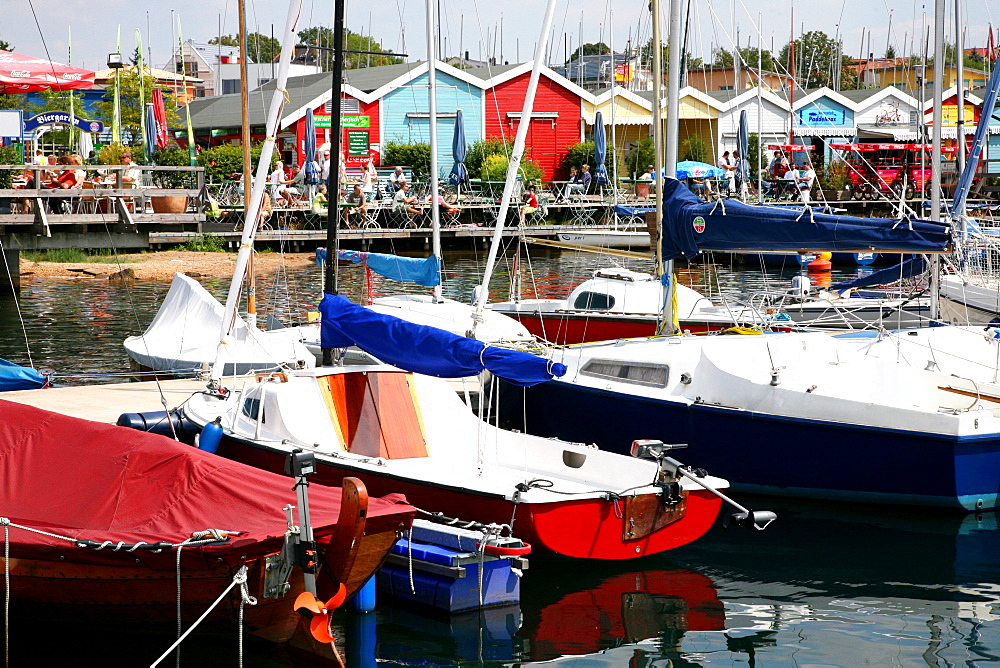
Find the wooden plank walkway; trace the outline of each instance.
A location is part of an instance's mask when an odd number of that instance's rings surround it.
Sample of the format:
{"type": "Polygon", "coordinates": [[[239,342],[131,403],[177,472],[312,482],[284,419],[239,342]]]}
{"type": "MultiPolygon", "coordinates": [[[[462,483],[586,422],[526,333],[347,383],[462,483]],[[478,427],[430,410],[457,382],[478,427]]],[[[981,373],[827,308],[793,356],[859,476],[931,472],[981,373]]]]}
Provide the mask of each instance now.
{"type": "Polygon", "coordinates": [[[132,412],[163,411],[161,400],[161,390],[168,407],[172,408],[181,404],[194,393],[204,389],[207,384],[203,381],[186,379],[155,381],[64,387],[46,389],[5,392],[0,397],[5,400],[28,405],[66,415],[114,425],[121,413],[132,412]]]}

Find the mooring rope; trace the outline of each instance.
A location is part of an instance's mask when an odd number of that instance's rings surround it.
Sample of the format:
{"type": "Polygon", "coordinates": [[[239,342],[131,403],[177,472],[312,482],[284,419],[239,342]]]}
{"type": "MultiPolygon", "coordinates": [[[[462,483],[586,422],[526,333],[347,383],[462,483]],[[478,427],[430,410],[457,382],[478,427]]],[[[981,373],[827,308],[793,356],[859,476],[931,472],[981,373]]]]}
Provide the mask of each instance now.
{"type": "MultiPolygon", "coordinates": [[[[247,578],[247,568],[244,564],[237,572],[228,586],[191,626],[157,659],[149,667],[154,668],[158,665],[196,629],[229,593],[235,586],[240,585],[241,597],[241,611],[243,604],[257,605],[256,599],[248,595],[245,585],[247,578]]],[[[242,646],[242,624],[240,630],[241,648],[242,646]]],[[[239,658],[242,667],[242,652],[239,658]]]]}

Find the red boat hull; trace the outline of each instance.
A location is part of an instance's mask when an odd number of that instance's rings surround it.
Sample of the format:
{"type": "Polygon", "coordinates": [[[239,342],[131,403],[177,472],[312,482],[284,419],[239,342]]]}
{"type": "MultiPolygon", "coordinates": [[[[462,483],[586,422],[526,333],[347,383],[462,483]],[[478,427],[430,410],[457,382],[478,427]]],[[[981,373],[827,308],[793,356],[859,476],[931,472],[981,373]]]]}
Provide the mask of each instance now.
{"type": "MultiPolygon", "coordinates": [[[[443,513],[448,516],[485,523],[512,524],[514,535],[540,549],[572,557],[598,559],[628,559],[666,551],[692,542],[709,530],[718,515],[722,500],[706,491],[693,491],[688,495],[686,512],[681,519],[643,538],[632,540],[623,539],[625,519],[621,517],[623,504],[599,498],[567,501],[556,499],[550,503],[514,503],[499,495],[488,495],[462,488],[431,485],[387,474],[380,475],[340,465],[336,460],[320,459],[317,474],[309,478],[312,483],[339,487],[344,477],[360,477],[372,495],[400,493],[413,505],[426,511],[443,513]]],[[[260,468],[280,473],[284,471],[286,452],[266,445],[225,437],[219,449],[219,455],[260,468]]]]}
{"type": "MultiPolygon", "coordinates": [[[[554,313],[498,311],[518,320],[533,335],[553,343],[562,345],[628,338],[648,337],[656,335],[657,317],[649,315],[615,315],[588,313],[554,313]]],[[[680,320],[680,330],[695,333],[720,331],[733,326],[732,323],[724,324],[693,320],[680,320]]]]}

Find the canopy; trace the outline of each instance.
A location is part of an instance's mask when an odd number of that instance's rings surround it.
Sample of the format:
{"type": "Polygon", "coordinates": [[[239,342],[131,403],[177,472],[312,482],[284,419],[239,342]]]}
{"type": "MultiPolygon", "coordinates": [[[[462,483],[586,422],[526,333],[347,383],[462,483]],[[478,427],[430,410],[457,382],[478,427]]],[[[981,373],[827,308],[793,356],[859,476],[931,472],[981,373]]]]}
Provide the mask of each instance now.
{"type": "Polygon", "coordinates": [[[384,362],[412,372],[438,377],[453,378],[473,376],[485,369],[513,384],[528,387],[566,374],[566,366],[523,352],[490,346],[481,341],[456,335],[436,328],[415,324],[356,305],[343,296],[326,293],[319,306],[321,317],[321,348],[343,348],[355,345],[384,362]]]}
{"type": "Polygon", "coordinates": [[[0,50],[0,94],[15,94],[35,92],[46,90],[90,90],[94,84],[94,72],[84,69],[12,52],[0,50]]]}
{"type": "Polygon", "coordinates": [[[723,177],[725,174],[725,170],[705,163],[694,161],[686,160],[677,163],[676,172],[676,178],[681,179],[692,178],[723,177]]]}
{"type": "MultiPolygon", "coordinates": [[[[283,506],[296,503],[296,495],[289,478],[220,457],[163,436],[61,415],[23,404],[0,400],[0,469],[4,472],[0,491],[0,509],[13,522],[80,540],[134,543],[165,541],[177,543],[206,528],[240,532],[225,544],[209,547],[186,547],[182,553],[182,571],[217,562],[239,564],[281,549],[287,527],[283,506]]],[[[77,549],[73,544],[49,536],[11,529],[12,556],[56,559],[65,555],[71,563],[135,565],[136,554],[125,551],[77,549]]],[[[329,536],[339,519],[341,489],[313,485],[310,489],[310,517],[318,536],[329,536]]],[[[411,506],[399,505],[400,495],[370,499],[367,520],[370,527],[400,520],[400,515],[414,512],[411,506]]],[[[176,568],[176,551],[157,553],[141,549],[142,565],[172,571],[176,568]]]]}
{"type": "Polygon", "coordinates": [[[768,144],[767,149],[772,151],[783,150],[781,151],[791,152],[800,151],[811,152],[814,148],[813,146],[800,144],[789,144],[785,145],[777,144],[768,144]]]}
{"type": "Polygon", "coordinates": [[[829,289],[837,291],[848,289],[882,285],[921,274],[927,269],[927,262],[920,256],[916,256],[896,265],[850,280],[831,285],[829,289]]]}
{"type": "MultiPolygon", "coordinates": [[[[349,261],[358,264],[363,264],[384,277],[403,282],[409,282],[428,287],[432,287],[440,284],[440,265],[438,257],[434,255],[424,258],[410,258],[387,254],[373,253],[349,250],[338,250],[338,259],[349,261]]],[[[321,250],[325,259],[325,249],[321,250]]]]}
{"type": "Polygon", "coordinates": [[[32,368],[22,366],[0,358],[0,391],[35,389],[46,387],[49,379],[32,368]]]}
{"type": "Polygon", "coordinates": [[[452,149],[454,164],[450,173],[449,179],[449,183],[456,186],[468,183],[469,179],[468,169],[464,163],[467,152],[466,140],[462,110],[458,109],[456,113],[453,138],[452,149]]]}
{"type": "Polygon", "coordinates": [[[787,251],[820,251],[945,252],[951,240],[951,225],[919,219],[877,219],[818,213],[797,207],[788,208],[745,204],[731,199],[718,202],[703,202],[678,180],[666,179],[663,185],[664,204],[663,237],[663,258],[667,260],[682,256],[691,259],[703,250],[738,251],[782,250],[787,251]]]}
{"type": "Polygon", "coordinates": [[[604,185],[609,183],[608,173],[605,165],[607,149],[606,135],[603,120],[602,112],[598,111],[595,116],[593,137],[595,149],[595,164],[594,177],[599,185],[604,185]]]}

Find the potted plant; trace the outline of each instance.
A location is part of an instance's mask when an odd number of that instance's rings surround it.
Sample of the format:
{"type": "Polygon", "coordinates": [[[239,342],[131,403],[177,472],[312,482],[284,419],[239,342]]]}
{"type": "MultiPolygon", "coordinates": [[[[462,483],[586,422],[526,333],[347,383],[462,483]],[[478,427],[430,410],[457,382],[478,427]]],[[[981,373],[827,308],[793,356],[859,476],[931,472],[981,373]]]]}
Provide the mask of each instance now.
{"type": "Polygon", "coordinates": [[[840,160],[834,160],[827,164],[822,171],[821,182],[826,199],[837,201],[847,200],[851,198],[850,187],[850,180],[846,163],[840,160]]]}
{"type": "MultiPolygon", "coordinates": [[[[188,151],[175,146],[166,148],[153,150],[152,159],[153,163],[159,166],[190,166],[188,151]]],[[[150,197],[153,213],[183,213],[187,210],[189,197],[183,195],[163,196],[150,197]]],[[[191,172],[167,171],[156,171],[152,173],[155,187],[166,189],[177,189],[185,187],[191,176],[191,172]]]]}

